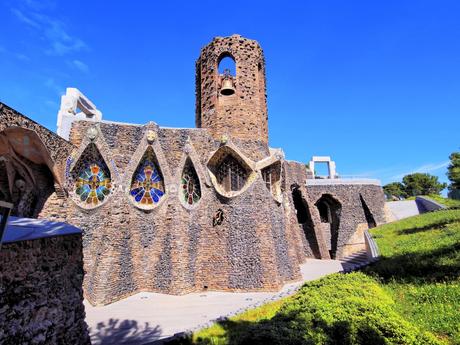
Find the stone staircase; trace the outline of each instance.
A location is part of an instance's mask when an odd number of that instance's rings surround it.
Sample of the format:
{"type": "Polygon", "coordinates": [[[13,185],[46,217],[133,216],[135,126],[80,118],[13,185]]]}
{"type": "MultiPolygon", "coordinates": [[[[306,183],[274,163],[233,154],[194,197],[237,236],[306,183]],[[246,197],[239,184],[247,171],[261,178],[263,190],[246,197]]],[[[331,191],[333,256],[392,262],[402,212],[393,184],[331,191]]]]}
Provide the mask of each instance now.
{"type": "Polygon", "coordinates": [[[343,271],[346,273],[350,272],[363,267],[367,265],[373,261],[369,259],[369,258],[367,253],[365,249],[362,250],[341,259],[339,259],[343,267],[343,271]]]}

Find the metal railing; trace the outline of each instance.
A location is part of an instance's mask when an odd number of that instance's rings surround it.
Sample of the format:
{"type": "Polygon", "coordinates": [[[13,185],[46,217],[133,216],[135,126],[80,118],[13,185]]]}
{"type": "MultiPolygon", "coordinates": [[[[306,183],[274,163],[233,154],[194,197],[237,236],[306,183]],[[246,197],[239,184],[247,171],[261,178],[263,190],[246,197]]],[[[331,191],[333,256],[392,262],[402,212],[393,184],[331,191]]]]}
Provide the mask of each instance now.
{"type": "Polygon", "coordinates": [[[365,230],[364,233],[365,240],[367,252],[369,259],[374,260],[376,260],[380,255],[380,253],[377,245],[371,234],[370,234],[369,230],[365,230]]]}

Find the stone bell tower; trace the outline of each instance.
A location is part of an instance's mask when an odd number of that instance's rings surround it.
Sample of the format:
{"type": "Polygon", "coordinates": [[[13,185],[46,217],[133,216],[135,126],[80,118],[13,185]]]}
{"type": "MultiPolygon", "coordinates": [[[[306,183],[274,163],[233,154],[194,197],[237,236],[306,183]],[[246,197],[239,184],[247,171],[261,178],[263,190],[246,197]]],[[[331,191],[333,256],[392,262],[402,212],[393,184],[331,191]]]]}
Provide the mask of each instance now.
{"type": "Polygon", "coordinates": [[[216,139],[226,134],[233,138],[248,141],[257,141],[264,144],[268,144],[268,121],[266,97],[265,63],[262,49],[256,41],[244,38],[239,35],[234,35],[227,37],[215,37],[212,42],[203,48],[196,63],[196,127],[201,128],[208,128],[216,139]],[[235,76],[219,73],[219,64],[224,57],[230,57],[235,63],[235,76]]]}

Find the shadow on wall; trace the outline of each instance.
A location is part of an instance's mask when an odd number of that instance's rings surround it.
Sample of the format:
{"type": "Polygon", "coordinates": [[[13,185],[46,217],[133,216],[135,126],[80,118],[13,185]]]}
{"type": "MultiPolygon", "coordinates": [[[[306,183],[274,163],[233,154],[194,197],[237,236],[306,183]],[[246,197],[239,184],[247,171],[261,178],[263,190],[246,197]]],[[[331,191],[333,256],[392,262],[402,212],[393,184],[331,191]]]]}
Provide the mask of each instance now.
{"type": "Polygon", "coordinates": [[[317,208],[320,215],[321,223],[325,224],[324,231],[324,235],[326,238],[326,243],[327,243],[330,256],[332,259],[336,259],[336,257],[338,246],[338,240],[340,224],[341,213],[342,207],[341,203],[329,194],[323,194],[319,200],[314,204],[317,208]]]}
{"type": "Polygon", "coordinates": [[[297,219],[299,224],[303,230],[306,239],[313,253],[313,256],[318,259],[322,259],[321,258],[318,241],[315,234],[313,221],[312,221],[309,208],[307,202],[303,197],[298,185],[292,185],[291,188],[293,201],[296,212],[297,219]]]}
{"type": "Polygon", "coordinates": [[[161,328],[158,326],[151,326],[147,321],[144,325],[140,324],[135,320],[127,320],[111,319],[106,322],[99,322],[95,329],[90,328],[91,345],[128,344],[149,344],[159,339],[161,332],[161,328]]]}

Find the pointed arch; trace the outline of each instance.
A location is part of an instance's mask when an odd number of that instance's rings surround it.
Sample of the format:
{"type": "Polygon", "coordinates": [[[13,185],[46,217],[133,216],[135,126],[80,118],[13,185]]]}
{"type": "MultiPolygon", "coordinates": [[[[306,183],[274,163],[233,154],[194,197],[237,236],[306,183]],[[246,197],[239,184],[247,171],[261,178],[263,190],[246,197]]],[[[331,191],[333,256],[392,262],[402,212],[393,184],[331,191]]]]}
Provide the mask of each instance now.
{"type": "Polygon", "coordinates": [[[237,149],[230,143],[220,147],[212,156],[208,162],[208,170],[210,174],[212,182],[217,192],[223,196],[228,197],[234,197],[244,192],[253,182],[257,176],[254,169],[255,164],[247,158],[237,149]]]}
{"type": "Polygon", "coordinates": [[[182,172],[181,180],[179,190],[179,196],[181,201],[183,205],[190,207],[194,206],[200,201],[201,197],[201,187],[200,180],[192,162],[190,158],[187,156],[182,172]]]}
{"type": "Polygon", "coordinates": [[[112,175],[110,170],[96,143],[90,142],[84,149],[70,169],[69,193],[78,206],[88,209],[92,209],[100,206],[107,201],[112,190],[112,175]]]}
{"type": "Polygon", "coordinates": [[[137,206],[143,209],[151,209],[158,205],[161,199],[165,194],[165,187],[164,178],[159,165],[158,160],[154,152],[153,148],[149,145],[145,151],[131,179],[129,190],[129,195],[132,202],[137,206]]]}
{"type": "Polygon", "coordinates": [[[189,137],[186,142],[185,146],[183,148],[183,154],[179,164],[180,169],[176,173],[175,180],[179,182],[178,195],[182,205],[187,209],[193,209],[197,206],[201,199],[205,190],[204,185],[211,186],[211,183],[208,176],[203,168],[199,157],[193,146],[189,137]]]}

